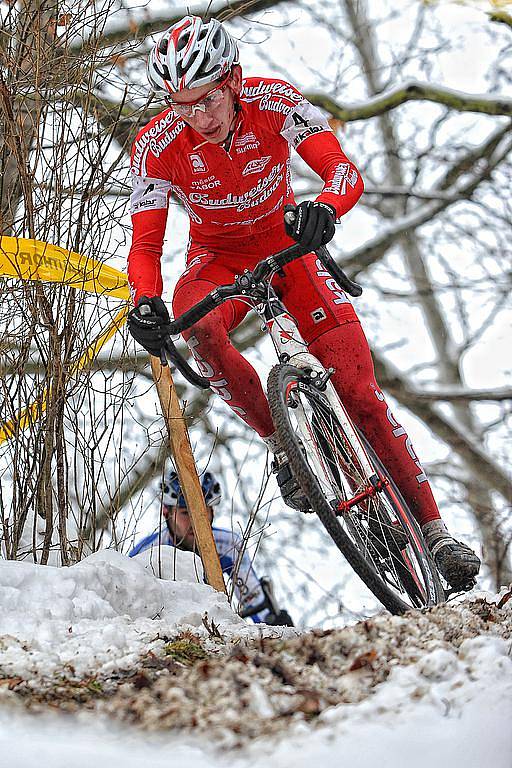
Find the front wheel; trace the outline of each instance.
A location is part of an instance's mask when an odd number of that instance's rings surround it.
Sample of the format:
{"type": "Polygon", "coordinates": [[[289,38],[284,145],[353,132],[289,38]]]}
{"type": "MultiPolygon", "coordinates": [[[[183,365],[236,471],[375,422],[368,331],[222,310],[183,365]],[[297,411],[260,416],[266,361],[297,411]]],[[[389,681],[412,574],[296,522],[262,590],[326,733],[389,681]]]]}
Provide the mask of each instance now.
{"type": "Polygon", "coordinates": [[[331,384],[322,390],[308,372],[290,365],[279,364],[272,369],[268,381],[268,398],[273,421],[295,477],[329,535],[354,570],[385,607],[393,613],[399,614],[409,609],[428,607],[442,602],[445,596],[436,568],[428,552],[419,527],[390,476],[366,440],[352,425],[331,384]]]}

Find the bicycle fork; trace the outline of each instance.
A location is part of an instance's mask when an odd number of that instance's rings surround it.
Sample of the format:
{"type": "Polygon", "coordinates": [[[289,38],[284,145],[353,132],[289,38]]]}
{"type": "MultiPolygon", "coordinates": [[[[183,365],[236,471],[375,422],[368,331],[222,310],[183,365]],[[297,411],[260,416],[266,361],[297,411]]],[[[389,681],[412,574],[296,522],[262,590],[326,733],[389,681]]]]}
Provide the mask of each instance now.
{"type": "MultiPolygon", "coordinates": [[[[293,317],[289,314],[276,296],[264,305],[260,305],[257,310],[264,321],[272,340],[280,361],[302,369],[317,389],[323,393],[332,408],[343,431],[348,437],[353,450],[357,453],[358,460],[369,480],[368,485],[352,496],[341,500],[333,498],[335,514],[344,516],[355,506],[381,492],[389,486],[389,479],[376,475],[365,450],[339,397],[330,381],[334,369],[326,369],[318,359],[310,353],[293,317]]],[[[313,437],[309,423],[301,415],[299,408],[296,416],[301,438],[312,462],[318,478],[327,477],[331,474],[324,457],[320,456],[316,448],[316,441],[313,437]]]]}

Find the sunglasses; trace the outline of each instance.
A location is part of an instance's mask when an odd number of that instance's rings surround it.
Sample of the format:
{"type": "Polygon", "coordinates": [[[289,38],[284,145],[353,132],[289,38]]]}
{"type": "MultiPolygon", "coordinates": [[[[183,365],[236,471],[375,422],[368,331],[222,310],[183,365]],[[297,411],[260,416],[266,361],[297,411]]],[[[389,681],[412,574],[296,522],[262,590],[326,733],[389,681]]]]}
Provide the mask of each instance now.
{"type": "Polygon", "coordinates": [[[176,102],[169,98],[166,99],[167,104],[172,107],[177,114],[183,117],[189,118],[194,116],[196,110],[204,113],[215,109],[222,103],[231,73],[230,71],[219,83],[204,96],[194,102],[180,103],[176,102]]]}

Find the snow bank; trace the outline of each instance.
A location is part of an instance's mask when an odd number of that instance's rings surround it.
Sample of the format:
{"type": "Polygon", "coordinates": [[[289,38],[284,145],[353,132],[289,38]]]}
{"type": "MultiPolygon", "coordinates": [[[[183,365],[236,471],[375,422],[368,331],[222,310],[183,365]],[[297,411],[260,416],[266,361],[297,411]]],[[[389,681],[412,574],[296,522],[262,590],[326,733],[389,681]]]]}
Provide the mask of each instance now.
{"type": "Polygon", "coordinates": [[[134,559],[141,564],[154,576],[160,579],[191,582],[190,583],[204,582],[204,570],[200,557],[191,552],[183,551],[169,545],[155,545],[136,555],[134,559]]]}
{"type": "MultiPolygon", "coordinates": [[[[512,763],[512,663],[510,656],[510,641],[483,636],[463,641],[458,651],[439,648],[427,654],[415,665],[395,668],[386,682],[376,688],[374,695],[357,705],[339,706],[320,714],[320,721],[330,727],[314,736],[316,760],[333,748],[326,741],[329,732],[335,732],[347,764],[400,768],[431,768],[436,764],[467,768],[509,768],[512,763]]],[[[299,759],[295,764],[296,768],[307,764],[299,759]]],[[[277,751],[277,763],[284,766],[277,751]]]]}
{"type": "Polygon", "coordinates": [[[153,576],[144,566],[144,560],[132,559],[112,550],[103,550],[68,568],[61,568],[14,561],[0,561],[0,668],[5,676],[51,675],[63,667],[79,676],[89,673],[107,673],[132,666],[138,655],[159,635],[168,635],[183,627],[193,627],[201,632],[204,613],[226,633],[244,634],[255,631],[232,611],[226,597],[204,584],[188,582],[164,581],[153,576]]]}

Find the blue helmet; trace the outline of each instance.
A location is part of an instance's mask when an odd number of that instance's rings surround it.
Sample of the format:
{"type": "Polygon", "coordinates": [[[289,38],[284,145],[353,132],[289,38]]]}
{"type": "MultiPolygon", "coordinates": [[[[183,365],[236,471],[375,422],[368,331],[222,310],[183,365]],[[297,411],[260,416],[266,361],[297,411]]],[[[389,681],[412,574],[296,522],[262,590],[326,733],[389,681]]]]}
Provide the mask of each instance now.
{"type": "MultiPolygon", "coordinates": [[[[162,501],[165,506],[173,506],[186,507],[186,503],[182,491],[177,473],[173,469],[166,474],[161,486],[163,493],[162,501]]],[[[219,504],[221,496],[221,488],[219,483],[211,472],[207,471],[201,476],[201,485],[205,500],[207,506],[213,507],[219,504]]]]}

